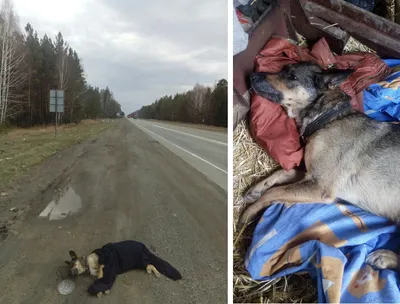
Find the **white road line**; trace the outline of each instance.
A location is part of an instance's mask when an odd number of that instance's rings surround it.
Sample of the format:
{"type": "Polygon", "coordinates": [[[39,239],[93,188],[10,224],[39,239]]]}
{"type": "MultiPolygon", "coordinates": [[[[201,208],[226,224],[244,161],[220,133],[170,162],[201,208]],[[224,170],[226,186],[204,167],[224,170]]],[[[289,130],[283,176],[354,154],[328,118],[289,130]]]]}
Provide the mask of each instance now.
{"type": "Polygon", "coordinates": [[[182,134],[196,138],[206,141],[207,141],[222,145],[227,146],[227,143],[222,142],[214,140],[199,136],[184,132],[168,128],[160,126],[155,124],[151,124],[146,122],[143,123],[148,124],[149,124],[155,127],[174,132],[182,134]]]}
{"type": "Polygon", "coordinates": [[[154,135],[160,138],[166,142],[183,151],[199,159],[222,172],[226,174],[227,174],[227,171],[224,170],[208,161],[193,153],[171,142],[162,137],[148,129],[144,127],[137,124],[134,124],[140,128],[142,128],[154,135]]]}

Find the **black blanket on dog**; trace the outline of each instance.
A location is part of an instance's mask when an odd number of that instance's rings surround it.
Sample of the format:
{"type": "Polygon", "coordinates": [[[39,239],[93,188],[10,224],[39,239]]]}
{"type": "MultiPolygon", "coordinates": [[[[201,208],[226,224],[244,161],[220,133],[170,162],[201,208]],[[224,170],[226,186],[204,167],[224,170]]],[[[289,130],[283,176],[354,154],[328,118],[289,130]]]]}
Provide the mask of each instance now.
{"type": "Polygon", "coordinates": [[[180,273],[168,263],[151,253],[144,244],[136,241],[129,240],[116,243],[108,243],[101,248],[93,251],[95,253],[99,256],[99,264],[104,265],[103,274],[103,278],[97,280],[89,287],[88,292],[93,295],[109,290],[110,290],[113,285],[117,275],[134,269],[146,269],[146,266],[150,264],[155,266],[156,269],[161,273],[172,279],[177,280],[182,278],[180,273]]]}

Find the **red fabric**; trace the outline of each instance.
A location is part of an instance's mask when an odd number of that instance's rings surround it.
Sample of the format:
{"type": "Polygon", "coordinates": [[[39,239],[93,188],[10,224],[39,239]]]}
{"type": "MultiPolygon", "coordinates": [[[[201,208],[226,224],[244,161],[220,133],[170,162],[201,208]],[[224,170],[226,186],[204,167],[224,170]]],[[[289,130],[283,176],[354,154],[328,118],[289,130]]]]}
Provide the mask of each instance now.
{"type": "MultiPolygon", "coordinates": [[[[353,107],[359,111],[363,111],[362,91],[370,85],[381,80],[390,73],[389,67],[375,54],[360,52],[338,56],[333,53],[324,38],[320,39],[310,50],[296,45],[283,38],[274,37],[270,39],[264,48],[256,57],[256,72],[278,73],[285,65],[305,61],[310,61],[319,64],[323,69],[333,66],[338,69],[353,69],[354,71],[345,82],[341,83],[341,89],[351,97],[353,107]]],[[[299,135],[294,119],[289,118],[280,105],[275,104],[260,96],[253,94],[250,112],[251,117],[250,126],[253,137],[285,170],[289,170],[299,165],[303,157],[303,148],[301,147],[299,135]]]]}

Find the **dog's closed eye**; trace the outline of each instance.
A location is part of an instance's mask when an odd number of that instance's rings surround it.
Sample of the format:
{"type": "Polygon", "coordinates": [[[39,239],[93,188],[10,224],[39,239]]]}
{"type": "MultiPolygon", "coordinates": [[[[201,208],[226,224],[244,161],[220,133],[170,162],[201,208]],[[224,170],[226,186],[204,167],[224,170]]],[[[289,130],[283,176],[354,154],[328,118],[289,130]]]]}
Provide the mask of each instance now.
{"type": "Polygon", "coordinates": [[[298,80],[297,76],[292,72],[290,73],[289,74],[289,79],[292,80],[298,80]]]}

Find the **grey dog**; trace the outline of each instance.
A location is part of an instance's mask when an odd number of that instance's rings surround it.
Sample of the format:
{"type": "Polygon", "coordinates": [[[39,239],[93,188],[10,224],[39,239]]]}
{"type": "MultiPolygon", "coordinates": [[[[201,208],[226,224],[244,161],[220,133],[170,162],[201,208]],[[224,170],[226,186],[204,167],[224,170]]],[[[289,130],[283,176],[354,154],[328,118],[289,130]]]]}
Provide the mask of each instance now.
{"type": "MultiPolygon", "coordinates": [[[[372,213],[388,218],[398,224],[400,219],[400,126],[391,123],[375,121],[351,108],[349,96],[341,91],[338,86],[350,75],[351,71],[334,71],[324,72],[316,65],[309,63],[287,65],[282,71],[276,74],[255,73],[250,77],[252,88],[257,94],[283,106],[290,117],[294,118],[304,140],[305,148],[304,161],[307,173],[295,169],[288,171],[280,170],[255,185],[244,196],[244,201],[249,205],[244,211],[240,219],[240,224],[244,224],[252,220],[262,210],[275,201],[284,201],[288,204],[302,202],[306,203],[317,202],[330,203],[341,199],[372,213]]],[[[377,250],[369,255],[366,262],[379,269],[397,269],[400,265],[399,256],[390,250],[377,250]]]]}

